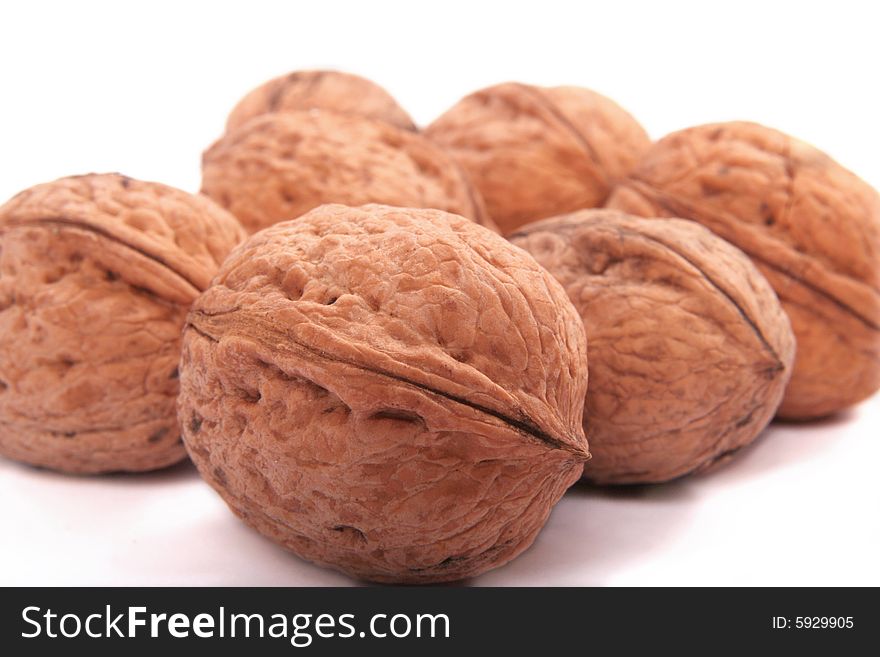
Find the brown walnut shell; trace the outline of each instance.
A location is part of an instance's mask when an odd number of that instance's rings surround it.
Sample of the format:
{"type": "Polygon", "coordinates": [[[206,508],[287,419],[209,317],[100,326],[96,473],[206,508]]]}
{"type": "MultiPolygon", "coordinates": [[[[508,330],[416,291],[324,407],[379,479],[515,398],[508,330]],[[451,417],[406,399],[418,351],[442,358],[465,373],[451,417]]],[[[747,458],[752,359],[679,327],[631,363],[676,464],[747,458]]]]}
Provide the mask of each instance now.
{"type": "Polygon", "coordinates": [[[530,545],[559,497],[579,477],[588,454],[581,421],[586,382],[586,346],[582,323],[560,285],[528,255],[489,231],[462,218],[439,211],[372,205],[356,208],[330,204],[254,235],[229,257],[211,287],[194,303],[184,335],[179,410],[186,445],[200,472],[245,522],[300,556],[364,579],[387,582],[434,582],[467,578],[509,561],[530,545]]]}
{"type": "Polygon", "coordinates": [[[647,134],[634,118],[608,98],[589,90],[576,87],[543,88],[517,83],[504,83],[468,95],[428,127],[425,134],[446,148],[469,173],[473,182],[483,197],[490,215],[505,235],[530,221],[603,204],[616,180],[626,176],[650,144],[647,134]]]}
{"type": "Polygon", "coordinates": [[[643,216],[680,216],[700,222],[747,253],[770,281],[790,318],[799,346],[793,374],[778,414],[782,417],[801,420],[837,412],[875,393],[880,384],[880,194],[819,150],[777,131],[753,123],[735,122],[694,127],[669,135],[654,146],[628,180],[617,188],[607,206],[643,216]]]}
{"type": "Polygon", "coordinates": [[[484,204],[465,173],[446,152],[422,136],[379,121],[327,111],[313,111],[270,114],[258,117],[226,135],[204,153],[202,191],[236,215],[248,231],[254,232],[283,220],[290,220],[324,203],[342,203],[353,206],[371,203],[440,209],[467,217],[490,228],[494,227],[485,210],[484,204]]]}
{"type": "Polygon", "coordinates": [[[0,207],[0,454],[27,463],[73,473],[152,470],[186,458],[176,419],[180,335],[189,305],[206,286],[226,254],[246,235],[233,217],[208,200],[163,185],[138,181],[116,174],[71,177],[30,188],[0,207]]]}
{"type": "Polygon", "coordinates": [[[589,348],[590,383],[583,420],[593,458],[585,469],[584,477],[599,483],[653,483],[669,480],[716,463],[753,441],[774,415],[791,373],[795,344],[789,321],[768,282],[743,253],[694,222],[679,220],[649,220],[607,210],[588,210],[527,225],[511,237],[511,242],[525,249],[562,283],[585,323],[589,348]]]}
{"type": "Polygon", "coordinates": [[[353,114],[384,121],[403,129],[412,130],[416,129],[411,117],[384,88],[365,78],[345,72],[321,70],[298,71],[272,79],[256,88],[246,95],[231,112],[227,122],[227,130],[235,130],[254,117],[266,113],[315,109],[333,110],[342,113],[353,114]]]}

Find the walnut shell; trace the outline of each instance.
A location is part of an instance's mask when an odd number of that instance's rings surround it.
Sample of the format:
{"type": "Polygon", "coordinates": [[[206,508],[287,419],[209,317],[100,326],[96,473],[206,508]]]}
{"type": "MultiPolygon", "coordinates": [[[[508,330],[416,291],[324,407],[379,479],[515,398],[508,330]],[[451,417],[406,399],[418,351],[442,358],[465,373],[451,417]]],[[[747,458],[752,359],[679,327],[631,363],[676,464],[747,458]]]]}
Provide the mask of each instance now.
{"type": "Polygon", "coordinates": [[[232,253],[209,289],[194,304],[184,333],[179,410],[186,445],[200,472],[245,522],[304,558],[367,579],[386,582],[438,582],[469,577],[507,562],[529,546],[563,492],[580,477],[588,452],[581,421],[586,382],[586,347],[582,323],[560,285],[529,256],[493,233],[462,218],[439,211],[370,205],[361,208],[327,205],[256,234],[232,253]]]}
{"type": "Polygon", "coordinates": [[[700,222],[747,253],[771,283],[790,318],[799,345],[794,370],[778,415],[799,420],[837,412],[875,393],[880,384],[880,194],[817,149],[777,131],[751,123],[737,122],[694,127],[669,135],[654,146],[628,180],[618,186],[607,206],[645,216],[680,216],[700,222]]]}
{"type": "Polygon", "coordinates": [[[379,121],[327,111],[312,110],[307,112],[287,112],[260,116],[224,136],[204,153],[202,191],[235,214],[250,233],[284,220],[293,219],[324,203],[343,203],[354,206],[375,202],[397,206],[435,208],[462,215],[493,228],[481,199],[462,169],[440,148],[422,136],[379,121]]]}
{"type": "Polygon", "coordinates": [[[155,183],[140,182],[117,174],[71,177],[27,189],[0,207],[0,454],[27,463],[73,473],[150,470],[169,465],[186,457],[175,418],[180,335],[190,303],[207,285],[228,251],[246,235],[233,217],[206,199],[155,183]]]}
{"type": "Polygon", "coordinates": [[[515,83],[504,83],[468,95],[428,127],[425,134],[446,148],[469,173],[473,182],[484,198],[489,213],[505,235],[529,221],[603,204],[616,180],[627,175],[650,143],[649,137],[633,117],[608,98],[587,89],[571,87],[544,88],[515,83]]]}
{"type": "Polygon", "coordinates": [[[698,224],[681,220],[648,220],[606,210],[588,210],[527,225],[511,237],[511,242],[525,249],[562,283],[585,323],[589,347],[590,383],[583,421],[593,456],[583,475],[598,483],[659,483],[711,465],[753,441],[774,415],[791,373],[795,344],[789,321],[768,282],[743,253],[698,224]]]}
{"type": "Polygon", "coordinates": [[[227,121],[227,130],[235,130],[254,117],[271,112],[322,109],[363,116],[384,121],[403,129],[416,130],[413,120],[385,89],[368,79],[348,73],[323,70],[308,70],[295,72],[272,79],[251,91],[233,109],[227,121]]]}

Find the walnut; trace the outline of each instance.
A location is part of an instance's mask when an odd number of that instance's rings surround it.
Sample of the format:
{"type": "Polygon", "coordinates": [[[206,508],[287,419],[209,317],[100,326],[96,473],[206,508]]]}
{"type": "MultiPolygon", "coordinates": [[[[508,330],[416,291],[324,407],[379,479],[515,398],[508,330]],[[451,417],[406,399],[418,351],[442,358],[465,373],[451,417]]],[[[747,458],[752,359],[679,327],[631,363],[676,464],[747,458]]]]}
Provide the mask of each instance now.
{"type": "Polygon", "coordinates": [[[412,119],[387,91],[375,83],[357,75],[337,71],[309,70],[295,72],[272,79],[248,93],[231,112],[227,122],[227,130],[235,130],[253,117],[271,112],[316,109],[334,110],[343,113],[354,114],[384,121],[403,129],[416,130],[412,119]]]}
{"type": "Polygon", "coordinates": [[[464,98],[426,129],[425,134],[448,149],[468,172],[484,199],[490,215],[505,234],[530,221],[583,208],[602,206],[614,181],[627,175],[639,157],[651,145],[648,136],[636,120],[611,100],[587,89],[572,87],[543,88],[515,83],[505,83],[479,91],[464,98]]]}
{"type": "Polygon", "coordinates": [[[229,250],[246,235],[233,217],[206,199],[153,183],[141,182],[116,174],[66,178],[23,191],[0,208],[0,454],[20,461],[72,473],[153,470],[185,458],[176,420],[180,334],[189,305],[206,286],[229,250]]]}
{"type": "Polygon", "coordinates": [[[607,210],[588,210],[527,225],[511,237],[513,243],[527,250],[563,284],[585,323],[589,348],[590,383],[583,421],[593,456],[583,475],[598,483],[637,483],[662,482],[711,465],[753,441],[774,414],[791,373],[795,343],[788,320],[769,284],[744,254],[696,223],[680,220],[649,220],[607,210]]]}
{"type": "Polygon", "coordinates": [[[701,126],[670,134],[651,149],[631,177],[617,188],[607,206],[646,216],[680,216],[698,221],[748,254],[774,287],[791,320],[798,346],[794,370],[778,415],[796,420],[822,416],[841,410],[875,393],[880,384],[880,194],[817,149],[772,129],[750,123],[736,122],[701,126]]]}
{"type": "Polygon", "coordinates": [[[495,234],[460,217],[438,211],[370,205],[361,208],[329,204],[254,235],[228,258],[211,286],[194,304],[184,331],[179,412],[186,445],[201,474],[248,524],[302,557],[369,580],[388,582],[435,582],[466,578],[507,562],[529,546],[563,492],[580,477],[588,453],[581,422],[586,383],[586,349],[583,325],[560,285],[530,257],[495,234]]]}
{"type": "Polygon", "coordinates": [[[482,201],[462,169],[440,148],[422,136],[379,121],[328,111],[313,110],[271,114],[257,117],[225,135],[204,154],[202,191],[235,214],[249,231],[254,232],[283,220],[292,219],[324,203],[338,202],[353,205],[372,203],[440,209],[462,215],[492,228],[482,201]]]}

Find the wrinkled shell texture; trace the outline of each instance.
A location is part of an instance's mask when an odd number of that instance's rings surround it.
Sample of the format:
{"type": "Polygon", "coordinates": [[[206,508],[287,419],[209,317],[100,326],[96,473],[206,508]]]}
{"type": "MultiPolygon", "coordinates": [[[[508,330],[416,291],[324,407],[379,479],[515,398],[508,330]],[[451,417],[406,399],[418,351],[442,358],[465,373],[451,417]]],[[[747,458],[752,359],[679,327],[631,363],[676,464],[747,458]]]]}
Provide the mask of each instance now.
{"type": "Polygon", "coordinates": [[[582,323],[561,286],[529,256],[490,231],[447,213],[372,205],[361,208],[329,205],[256,234],[229,257],[211,287],[194,304],[184,335],[179,413],[187,447],[200,472],[245,522],[304,558],[372,581],[421,583],[462,579],[507,562],[530,545],[557,500],[581,475],[587,452],[581,421],[586,384],[586,346],[582,323]]]}
{"type": "Polygon", "coordinates": [[[505,235],[527,222],[584,208],[598,207],[604,203],[615,181],[627,175],[650,144],[649,137],[635,119],[608,98],[586,89],[574,87],[543,88],[515,83],[506,83],[482,90],[466,97],[427,128],[425,134],[446,148],[465,168],[484,199],[490,215],[505,235]]]}
{"type": "Polygon", "coordinates": [[[696,220],[747,253],[770,281],[790,318],[798,343],[795,368],[778,415],[788,418],[805,419],[830,414],[862,400],[880,388],[880,198],[874,189],[815,148],[774,130],[756,124],[735,122],[694,127],[665,137],[652,148],[629,179],[615,191],[607,206],[646,216],[678,216],[696,220]]]}
{"type": "Polygon", "coordinates": [[[246,235],[234,218],[210,201],[158,184],[137,181],[118,174],[66,178],[26,190],[0,208],[0,454],[35,465],[76,473],[149,470],[169,465],[186,457],[176,421],[180,335],[190,303],[206,287],[225,256],[246,235]]]}
{"type": "Polygon", "coordinates": [[[422,136],[379,121],[327,111],[314,111],[279,113],[261,116],[228,133],[204,154],[202,191],[235,214],[248,231],[254,232],[281,221],[293,219],[323,203],[342,203],[354,206],[370,203],[381,203],[396,206],[434,208],[458,214],[488,225],[489,221],[482,201],[463,170],[440,148],[422,136]]]}
{"type": "Polygon", "coordinates": [[[231,112],[227,122],[227,130],[235,130],[255,116],[273,112],[317,109],[332,110],[342,113],[353,114],[384,121],[403,129],[416,130],[411,118],[386,90],[373,82],[362,77],[343,72],[318,70],[314,71],[298,71],[271,80],[253,90],[242,99],[231,112]]]}
{"type": "Polygon", "coordinates": [[[562,283],[585,323],[589,348],[590,386],[583,420],[593,457],[586,467],[583,477],[601,483],[651,483],[665,481],[714,464],[752,441],[774,415],[790,375],[795,348],[789,321],[770,285],[744,254],[693,221],[640,219],[609,210],[589,210],[530,224],[511,237],[513,243],[527,250],[562,283]]]}

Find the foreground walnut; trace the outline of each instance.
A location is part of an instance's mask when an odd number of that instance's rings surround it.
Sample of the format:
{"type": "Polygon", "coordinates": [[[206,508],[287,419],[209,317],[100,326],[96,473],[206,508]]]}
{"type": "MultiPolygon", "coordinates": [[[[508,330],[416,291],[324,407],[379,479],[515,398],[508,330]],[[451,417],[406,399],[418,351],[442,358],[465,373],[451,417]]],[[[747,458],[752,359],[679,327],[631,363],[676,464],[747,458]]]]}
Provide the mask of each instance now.
{"type": "Polygon", "coordinates": [[[481,200],[462,169],[441,149],[422,136],[379,121],[327,111],[273,113],[261,116],[228,133],[204,153],[202,191],[235,214],[249,231],[254,232],[283,220],[292,219],[324,203],[338,202],[354,206],[373,202],[406,207],[436,208],[465,216],[492,228],[481,200]]]}
{"type": "Polygon", "coordinates": [[[389,582],[433,582],[465,578],[506,563],[529,546],[563,492],[580,477],[588,453],[581,424],[587,372],[584,328],[561,286],[531,258],[498,236],[459,217],[437,211],[372,205],[359,208],[329,205],[256,234],[229,257],[211,287],[194,303],[184,335],[179,411],[186,445],[202,475],[249,525],[305,558],[369,580],[389,582]]]}
{"type": "Polygon", "coordinates": [[[795,352],[790,324],[769,284],[744,254],[694,222],[678,220],[648,220],[606,210],[588,210],[527,225],[511,237],[513,243],[526,249],[563,284],[585,323],[589,347],[590,379],[584,422],[593,457],[583,476],[599,483],[648,483],[665,481],[712,464],[753,441],[773,416],[790,375],[795,352]]]}
{"type": "Polygon", "coordinates": [[[608,206],[646,216],[681,216],[700,222],[747,253],[772,284],[790,318],[798,343],[795,368],[778,415],[788,418],[810,418],[830,414],[862,400],[880,388],[880,198],[875,190],[815,148],[774,130],[756,124],[738,122],[694,127],[665,137],[647,154],[631,178],[616,190],[608,206]]]}
{"type": "Polygon", "coordinates": [[[530,221],[579,209],[602,206],[615,181],[627,175],[650,143],[648,136],[636,120],[611,100],[587,89],[572,87],[544,88],[514,83],[505,83],[479,91],[466,97],[427,128],[425,134],[448,149],[470,174],[486,203],[490,215],[505,234],[530,221]]]}
{"type": "Polygon", "coordinates": [[[167,466],[185,457],[176,420],[180,334],[189,305],[206,286],[229,250],[245,235],[233,217],[206,199],[161,185],[110,174],[67,178],[25,190],[0,208],[0,455],[67,472],[143,471],[167,466]]]}
{"type": "Polygon", "coordinates": [[[407,130],[416,130],[411,118],[386,90],[375,83],[360,76],[337,71],[310,70],[294,72],[271,80],[253,90],[242,99],[231,112],[227,122],[227,130],[235,130],[253,117],[270,112],[322,109],[363,116],[383,121],[407,130]]]}

